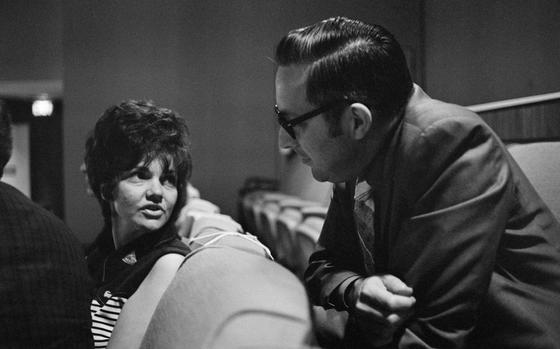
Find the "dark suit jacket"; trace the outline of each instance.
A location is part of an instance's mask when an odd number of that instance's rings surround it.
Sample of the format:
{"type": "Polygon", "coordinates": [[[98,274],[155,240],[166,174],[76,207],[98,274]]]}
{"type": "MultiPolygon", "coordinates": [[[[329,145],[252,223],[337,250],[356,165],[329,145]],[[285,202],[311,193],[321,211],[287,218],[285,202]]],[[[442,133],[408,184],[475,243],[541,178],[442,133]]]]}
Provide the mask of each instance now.
{"type": "MultiPolygon", "coordinates": [[[[560,348],[560,226],[491,129],[475,114],[461,107],[431,99],[416,85],[401,122],[387,138],[385,149],[374,160],[365,177],[374,190],[375,272],[393,274],[413,288],[416,299],[415,314],[396,337],[392,346],[406,348],[438,347],[443,348],[560,348]]],[[[347,183],[345,188],[336,189],[319,242],[319,250],[312,254],[306,276],[307,286],[314,302],[327,307],[343,308],[340,297],[351,280],[365,275],[352,215],[353,183],[347,183]]]]}
{"type": "Polygon", "coordinates": [[[90,331],[89,298],[89,280],[82,249],[70,231],[59,219],[31,201],[16,189],[0,181],[0,348],[89,348],[93,345],[90,331]]]}

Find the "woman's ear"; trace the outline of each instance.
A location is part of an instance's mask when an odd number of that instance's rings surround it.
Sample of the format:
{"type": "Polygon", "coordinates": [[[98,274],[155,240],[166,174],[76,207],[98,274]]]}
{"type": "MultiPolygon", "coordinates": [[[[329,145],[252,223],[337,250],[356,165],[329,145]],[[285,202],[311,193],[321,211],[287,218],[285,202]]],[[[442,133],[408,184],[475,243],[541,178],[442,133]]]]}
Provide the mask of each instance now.
{"type": "Polygon", "coordinates": [[[349,110],[351,122],[351,126],[350,130],[352,138],[358,140],[362,139],[366,136],[373,125],[373,117],[372,113],[369,108],[365,105],[361,103],[354,103],[350,106],[349,110]]]}

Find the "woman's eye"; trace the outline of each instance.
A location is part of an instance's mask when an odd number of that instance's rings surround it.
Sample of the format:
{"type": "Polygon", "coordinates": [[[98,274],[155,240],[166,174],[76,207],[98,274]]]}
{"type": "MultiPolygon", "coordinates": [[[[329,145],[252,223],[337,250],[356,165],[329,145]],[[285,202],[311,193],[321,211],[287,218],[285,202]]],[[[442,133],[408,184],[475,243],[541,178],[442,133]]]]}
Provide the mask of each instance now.
{"type": "Polygon", "coordinates": [[[152,177],[149,171],[147,171],[139,169],[131,172],[129,178],[135,180],[133,179],[142,180],[146,180],[152,177]]]}
{"type": "Polygon", "coordinates": [[[146,180],[151,178],[151,174],[147,172],[141,172],[136,176],[141,179],[146,180]]]}
{"type": "Polygon", "coordinates": [[[166,185],[169,185],[176,186],[177,180],[175,175],[167,175],[162,178],[162,183],[166,185]]]}

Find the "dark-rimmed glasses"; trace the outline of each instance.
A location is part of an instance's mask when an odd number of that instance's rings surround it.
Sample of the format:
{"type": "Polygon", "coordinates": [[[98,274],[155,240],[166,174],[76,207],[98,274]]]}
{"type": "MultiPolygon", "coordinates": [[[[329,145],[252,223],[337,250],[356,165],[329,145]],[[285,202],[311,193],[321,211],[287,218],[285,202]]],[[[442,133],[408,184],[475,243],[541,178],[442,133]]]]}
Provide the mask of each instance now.
{"type": "Polygon", "coordinates": [[[311,118],[321,114],[335,107],[344,104],[346,106],[354,102],[346,98],[344,99],[332,102],[318,108],[289,120],[285,118],[284,113],[279,110],[277,105],[274,106],[274,110],[279,124],[293,139],[297,138],[295,136],[294,126],[303,122],[311,118]]]}

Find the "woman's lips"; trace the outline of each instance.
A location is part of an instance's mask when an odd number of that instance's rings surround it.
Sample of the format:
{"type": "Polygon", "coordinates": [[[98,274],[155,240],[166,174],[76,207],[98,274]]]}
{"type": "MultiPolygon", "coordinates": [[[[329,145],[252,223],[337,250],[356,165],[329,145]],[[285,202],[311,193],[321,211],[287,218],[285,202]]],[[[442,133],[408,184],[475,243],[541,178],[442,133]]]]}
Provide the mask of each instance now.
{"type": "Polygon", "coordinates": [[[161,217],[164,213],[165,212],[163,208],[161,206],[157,205],[147,205],[142,207],[140,211],[146,216],[150,218],[157,218],[161,217]]]}

